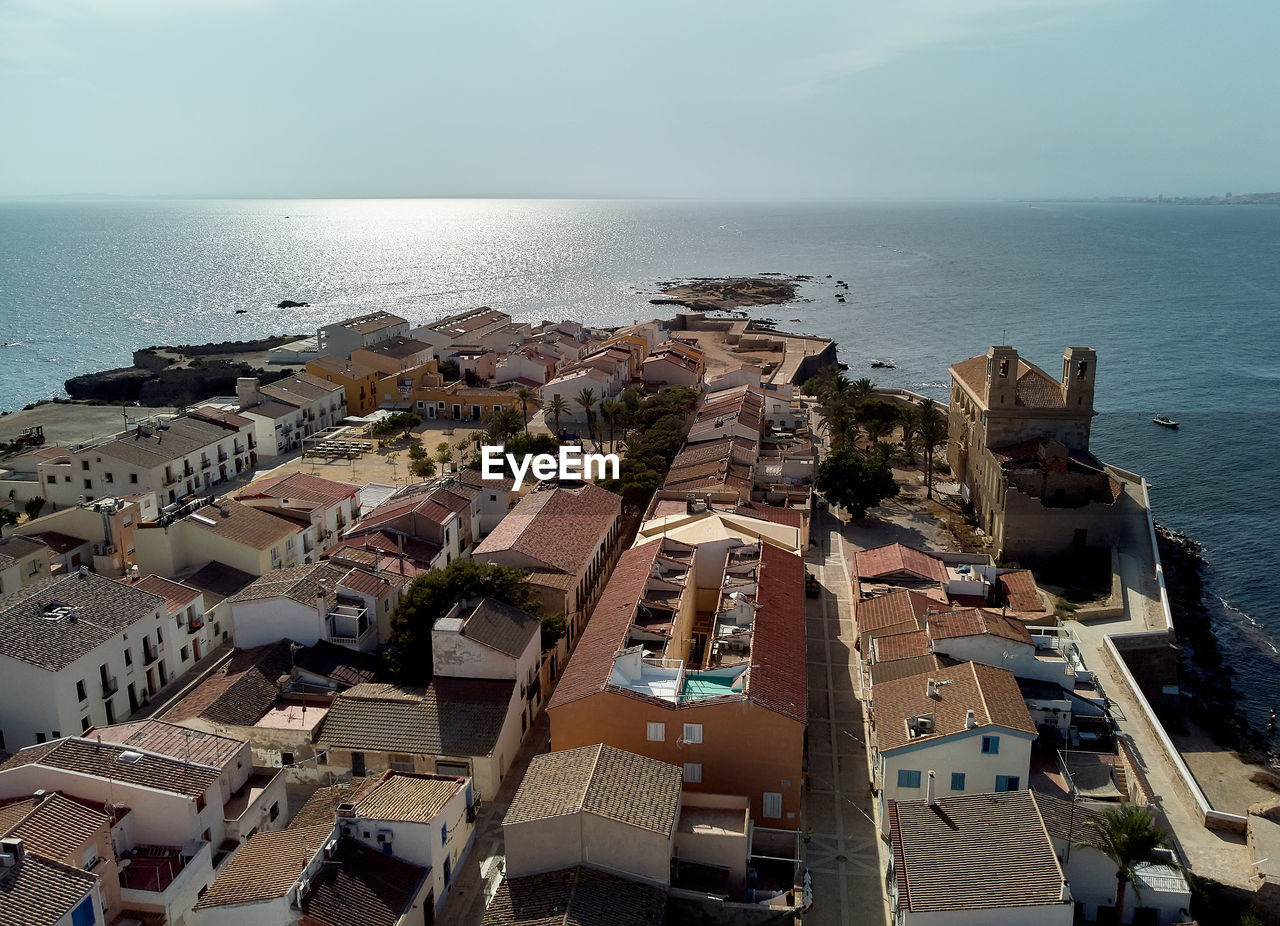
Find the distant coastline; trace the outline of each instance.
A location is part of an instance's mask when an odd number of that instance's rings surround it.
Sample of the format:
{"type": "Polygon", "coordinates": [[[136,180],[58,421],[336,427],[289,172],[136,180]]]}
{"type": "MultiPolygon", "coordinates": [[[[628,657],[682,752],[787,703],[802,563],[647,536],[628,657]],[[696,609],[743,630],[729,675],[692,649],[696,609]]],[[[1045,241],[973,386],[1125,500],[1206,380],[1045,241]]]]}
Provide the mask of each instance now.
{"type": "Polygon", "coordinates": [[[1237,194],[1228,192],[1221,196],[1214,195],[1204,196],[1167,196],[1160,194],[1149,196],[1073,197],[1059,197],[1031,200],[1035,202],[1076,203],[1119,203],[1173,205],[1195,205],[1212,206],[1235,205],[1280,205],[1280,192],[1237,194]]]}

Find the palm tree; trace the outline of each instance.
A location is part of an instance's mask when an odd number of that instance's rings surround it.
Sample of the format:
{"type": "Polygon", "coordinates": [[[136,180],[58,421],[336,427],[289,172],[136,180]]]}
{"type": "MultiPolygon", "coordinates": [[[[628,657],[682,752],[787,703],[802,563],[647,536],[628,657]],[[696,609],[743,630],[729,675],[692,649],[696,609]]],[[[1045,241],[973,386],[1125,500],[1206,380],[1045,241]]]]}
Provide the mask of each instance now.
{"type": "Polygon", "coordinates": [[[930,399],[925,399],[919,411],[919,422],[917,430],[925,458],[925,469],[927,492],[927,498],[932,499],[933,456],[936,448],[947,441],[947,422],[938,406],[930,399]]]}
{"type": "Polygon", "coordinates": [[[865,400],[872,395],[876,387],[874,383],[868,378],[863,377],[853,382],[848,387],[848,397],[854,405],[865,400]]]}
{"type": "Polygon", "coordinates": [[[619,401],[612,399],[605,399],[600,404],[600,416],[607,425],[611,453],[613,449],[613,438],[614,426],[625,412],[625,406],[619,401]]]}
{"type": "Polygon", "coordinates": [[[560,425],[561,416],[569,412],[569,403],[557,394],[546,404],[547,411],[552,415],[555,427],[555,435],[558,439],[561,430],[560,425]]]}
{"type": "Polygon", "coordinates": [[[859,429],[850,416],[844,415],[828,421],[828,438],[833,450],[849,445],[856,441],[859,429]]]}
{"type": "Polygon", "coordinates": [[[1135,880],[1137,869],[1148,863],[1169,864],[1156,851],[1167,843],[1170,834],[1156,823],[1155,811],[1132,803],[1125,803],[1105,810],[1085,824],[1085,831],[1076,847],[1093,849],[1108,857],[1116,866],[1117,885],[1114,916],[1116,924],[1123,921],[1126,886],[1135,880]]]}
{"type": "Polygon", "coordinates": [[[595,409],[594,411],[595,399],[594,390],[590,388],[584,388],[580,392],[576,400],[579,405],[583,408],[586,414],[588,435],[589,439],[594,439],[595,409]]]}
{"type": "Polygon", "coordinates": [[[902,431],[902,438],[903,448],[908,464],[915,465],[915,443],[918,433],[920,418],[919,410],[914,406],[907,406],[899,410],[899,420],[902,431]]]}
{"type": "Polygon", "coordinates": [[[537,391],[529,387],[522,386],[517,389],[516,394],[521,405],[524,429],[524,433],[528,434],[529,407],[538,408],[540,404],[540,398],[537,391]]]}
{"type": "Polygon", "coordinates": [[[869,440],[873,445],[878,443],[892,432],[896,424],[895,416],[885,415],[869,416],[860,422],[869,440]]]}

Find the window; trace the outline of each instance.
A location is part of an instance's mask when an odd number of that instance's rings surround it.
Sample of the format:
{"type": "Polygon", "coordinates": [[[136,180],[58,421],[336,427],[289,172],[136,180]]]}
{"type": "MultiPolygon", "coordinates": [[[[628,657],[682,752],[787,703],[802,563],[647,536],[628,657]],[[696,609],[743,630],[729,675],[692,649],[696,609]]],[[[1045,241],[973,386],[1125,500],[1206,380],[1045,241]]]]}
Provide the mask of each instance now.
{"type": "Polygon", "coordinates": [[[49,475],[45,478],[48,484],[56,484],[56,475],[49,475]]]}
{"type": "Polygon", "coordinates": [[[92,489],[92,479],[83,479],[83,487],[87,490],[92,489]]]}
{"type": "Polygon", "coordinates": [[[283,767],[294,765],[295,758],[294,754],[291,752],[281,752],[281,763],[283,767]]]}
{"type": "Polygon", "coordinates": [[[270,821],[275,821],[279,817],[280,811],[278,802],[274,802],[270,808],[269,817],[270,821]]]}
{"type": "Polygon", "coordinates": [[[295,540],[292,536],[286,539],[286,552],[293,552],[295,548],[295,540]]]}
{"type": "Polygon", "coordinates": [[[52,739],[56,740],[61,738],[60,730],[52,730],[52,739]]]}
{"type": "Polygon", "coordinates": [[[996,780],[995,792],[1015,791],[1020,790],[1020,780],[1018,776],[1011,776],[997,775],[996,780]]]}
{"type": "Polygon", "coordinates": [[[126,666],[132,666],[133,663],[131,650],[127,648],[124,652],[124,661],[126,666]]]}
{"type": "Polygon", "coordinates": [[[400,772],[406,772],[411,773],[414,769],[413,759],[411,755],[401,754],[390,754],[388,764],[390,769],[400,772]]]}
{"type": "Polygon", "coordinates": [[[90,721],[88,717],[84,717],[81,719],[82,733],[88,730],[90,726],[90,721]]]}
{"type": "Polygon", "coordinates": [[[685,783],[700,783],[702,780],[702,765],[699,763],[685,763],[683,779],[685,783]]]}
{"type": "MultiPolygon", "coordinates": [[[[163,643],[162,632],[160,627],[156,627],[156,636],[157,644],[163,643]]],[[[145,643],[145,636],[144,641],[145,643]]]]}
{"type": "Polygon", "coordinates": [[[182,662],[186,662],[190,658],[189,649],[187,646],[183,646],[180,651],[180,657],[182,662]]]}
{"type": "Polygon", "coordinates": [[[448,831],[447,824],[442,824],[441,830],[441,834],[442,846],[447,845],[448,839],[448,831]]]}
{"type": "Polygon", "coordinates": [[[897,784],[899,788],[919,788],[921,784],[921,772],[918,770],[913,770],[899,769],[897,779],[897,784]]]}
{"type": "Polygon", "coordinates": [[[35,736],[37,744],[42,744],[46,742],[47,738],[43,732],[36,732],[35,736]]]}
{"type": "Polygon", "coordinates": [[[999,753],[999,736],[984,736],[982,739],[982,753],[994,755],[999,753]]]}
{"type": "Polygon", "coordinates": [[[95,926],[98,922],[94,905],[94,899],[92,895],[86,897],[72,910],[71,919],[72,926],[95,926]]]}
{"type": "Polygon", "coordinates": [[[951,791],[963,791],[965,787],[965,773],[952,773],[951,778],[951,791]]]}
{"type": "Polygon", "coordinates": [[[79,702],[84,702],[87,698],[86,685],[85,680],[79,680],[76,685],[77,696],[79,702]]]}
{"type": "Polygon", "coordinates": [[[105,483],[114,483],[113,473],[109,472],[104,473],[105,483]]]}
{"type": "Polygon", "coordinates": [[[703,724],[695,724],[687,723],[683,725],[683,740],[689,744],[701,744],[703,741],[703,724]]]}
{"type": "Polygon", "coordinates": [[[762,816],[768,818],[781,818],[781,813],[782,797],[781,793],[775,792],[764,792],[763,797],[762,816]]]}
{"type": "Polygon", "coordinates": [[[129,477],[129,482],[132,484],[138,484],[138,477],[136,473],[131,473],[129,477]]]}
{"type": "Polygon", "coordinates": [[[91,468],[88,460],[81,460],[82,471],[87,471],[91,468]]]}
{"type": "Polygon", "coordinates": [[[665,742],[665,723],[659,722],[647,722],[647,740],[653,742],[665,742]]]}

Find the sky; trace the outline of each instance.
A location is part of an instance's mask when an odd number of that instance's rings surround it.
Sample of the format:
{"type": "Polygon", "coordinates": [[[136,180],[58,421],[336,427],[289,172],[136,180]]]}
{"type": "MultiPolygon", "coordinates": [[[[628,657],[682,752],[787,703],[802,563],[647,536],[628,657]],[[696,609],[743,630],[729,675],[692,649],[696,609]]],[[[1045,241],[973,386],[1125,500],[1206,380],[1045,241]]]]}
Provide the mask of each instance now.
{"type": "Polygon", "coordinates": [[[0,195],[385,196],[656,197],[765,200],[829,200],[1217,194],[1280,190],[1280,120],[1275,117],[1280,4],[1266,0],[894,0],[684,0],[680,2],[361,0],[0,0],[0,195]]]}

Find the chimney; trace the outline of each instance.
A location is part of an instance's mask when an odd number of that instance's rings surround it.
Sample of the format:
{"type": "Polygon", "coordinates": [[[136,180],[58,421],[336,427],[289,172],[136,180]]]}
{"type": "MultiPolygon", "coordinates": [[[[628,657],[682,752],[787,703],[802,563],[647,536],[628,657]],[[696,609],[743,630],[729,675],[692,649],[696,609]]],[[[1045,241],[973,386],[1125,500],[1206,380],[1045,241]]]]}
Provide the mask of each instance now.
{"type": "Polygon", "coordinates": [[[79,566],[78,574],[81,579],[85,579],[89,576],[89,571],[88,566],[83,564],[79,566]]]}
{"type": "Polygon", "coordinates": [[[938,692],[937,681],[932,678],[927,679],[927,687],[926,691],[927,697],[937,700],[940,700],[940,696],[938,692]]]}
{"type": "Polygon", "coordinates": [[[0,840],[0,853],[12,856],[13,864],[20,862],[25,858],[25,849],[23,839],[14,837],[8,837],[0,840]]]}
{"type": "Polygon", "coordinates": [[[328,608],[327,607],[327,589],[323,581],[318,584],[316,603],[316,607],[317,613],[322,621],[327,617],[328,608]]]}
{"type": "Polygon", "coordinates": [[[975,711],[971,709],[966,711],[965,725],[966,729],[974,729],[977,725],[975,711]]]}
{"type": "Polygon", "coordinates": [[[928,774],[926,798],[928,806],[933,807],[937,806],[935,782],[936,777],[934,770],[929,770],[928,774]]]}
{"type": "Polygon", "coordinates": [[[236,382],[236,391],[239,411],[259,404],[258,389],[259,385],[259,379],[255,377],[239,377],[236,382]]]}

